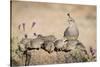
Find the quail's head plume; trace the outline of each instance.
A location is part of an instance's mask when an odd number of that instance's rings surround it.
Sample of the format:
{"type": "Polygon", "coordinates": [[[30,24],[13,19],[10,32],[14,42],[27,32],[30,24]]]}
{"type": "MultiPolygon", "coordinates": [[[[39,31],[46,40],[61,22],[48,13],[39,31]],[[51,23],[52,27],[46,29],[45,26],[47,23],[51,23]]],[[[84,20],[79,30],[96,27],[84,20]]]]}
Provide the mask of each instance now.
{"type": "Polygon", "coordinates": [[[75,21],[71,16],[69,12],[67,15],[68,16],[68,20],[69,24],[76,22],[75,21]]]}
{"type": "Polygon", "coordinates": [[[70,14],[69,13],[66,15],[70,17],[70,14]]]}

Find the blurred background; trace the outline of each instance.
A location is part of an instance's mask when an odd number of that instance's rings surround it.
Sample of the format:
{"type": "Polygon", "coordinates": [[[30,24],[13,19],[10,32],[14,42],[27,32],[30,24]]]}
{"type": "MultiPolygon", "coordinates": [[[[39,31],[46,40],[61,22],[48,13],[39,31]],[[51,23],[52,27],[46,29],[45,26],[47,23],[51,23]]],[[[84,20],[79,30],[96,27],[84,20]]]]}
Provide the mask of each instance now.
{"type": "Polygon", "coordinates": [[[63,36],[64,31],[68,26],[68,24],[67,19],[68,21],[67,13],[70,13],[71,15],[75,20],[79,30],[79,37],[78,39],[86,46],[87,50],[91,46],[96,49],[96,6],[88,5],[82,5],[76,4],[78,5],[70,4],[65,4],[49,3],[33,2],[16,1],[13,1],[12,4],[12,20],[11,27],[12,33],[11,31],[12,35],[12,39],[14,44],[12,46],[13,49],[16,48],[16,44],[18,40],[20,40],[23,36],[24,34],[28,34],[29,37],[33,37],[33,33],[35,33],[45,35],[53,35],[57,37],[59,39],[61,39],[63,36]],[[19,25],[23,23],[25,23],[25,31],[22,30],[22,26],[19,31],[18,26],[19,25]],[[34,21],[36,23],[34,27],[32,29],[31,26],[34,21]]]}

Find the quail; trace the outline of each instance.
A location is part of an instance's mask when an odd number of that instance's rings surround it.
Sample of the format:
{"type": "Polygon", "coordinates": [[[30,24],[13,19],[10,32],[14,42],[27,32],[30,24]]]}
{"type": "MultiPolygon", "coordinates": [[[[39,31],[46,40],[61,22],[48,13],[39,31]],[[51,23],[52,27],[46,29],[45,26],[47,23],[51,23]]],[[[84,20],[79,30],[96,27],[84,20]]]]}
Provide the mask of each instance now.
{"type": "Polygon", "coordinates": [[[71,17],[69,13],[66,15],[68,16],[68,20],[69,26],[65,29],[64,34],[64,38],[67,40],[77,40],[79,35],[79,31],[76,24],[74,19],[71,17]]]}

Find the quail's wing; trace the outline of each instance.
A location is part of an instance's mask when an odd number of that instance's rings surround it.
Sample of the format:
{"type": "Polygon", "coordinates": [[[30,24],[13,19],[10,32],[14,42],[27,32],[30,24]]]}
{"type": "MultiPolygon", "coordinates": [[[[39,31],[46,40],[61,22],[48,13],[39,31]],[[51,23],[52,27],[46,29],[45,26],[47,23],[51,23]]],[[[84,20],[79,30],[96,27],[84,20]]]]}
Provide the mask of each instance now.
{"type": "Polygon", "coordinates": [[[64,36],[65,38],[68,34],[69,27],[68,26],[64,32],[64,36]]]}

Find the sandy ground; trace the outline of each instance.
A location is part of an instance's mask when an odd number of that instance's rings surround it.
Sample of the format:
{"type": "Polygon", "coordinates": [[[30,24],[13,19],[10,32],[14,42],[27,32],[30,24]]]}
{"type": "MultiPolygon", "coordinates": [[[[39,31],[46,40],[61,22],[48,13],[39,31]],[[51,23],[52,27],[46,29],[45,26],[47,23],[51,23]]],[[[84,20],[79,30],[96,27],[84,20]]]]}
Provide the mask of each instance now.
{"type": "MultiPolygon", "coordinates": [[[[12,26],[11,25],[12,29],[12,36],[13,40],[14,38],[18,40],[20,40],[23,36],[23,34],[27,33],[29,37],[33,37],[33,34],[34,32],[38,34],[47,35],[53,35],[57,37],[59,39],[61,39],[63,37],[63,33],[66,28],[68,27],[68,21],[67,23],[68,16],[67,18],[67,13],[70,13],[73,18],[74,18],[79,29],[79,37],[78,39],[86,46],[87,50],[91,46],[96,49],[96,6],[83,5],[79,5],[63,4],[59,4],[43,3],[31,2],[27,2],[15,1],[17,2],[12,2],[12,24],[11,22],[12,26]],[[20,31],[19,29],[18,31],[18,25],[23,23],[27,24],[26,25],[25,31],[22,30],[22,26],[20,31]],[[36,25],[31,29],[32,22],[36,22],[36,25]]],[[[14,44],[13,43],[12,48],[16,48],[16,44],[14,44]]],[[[13,42],[17,42],[16,40],[13,42]]]]}

